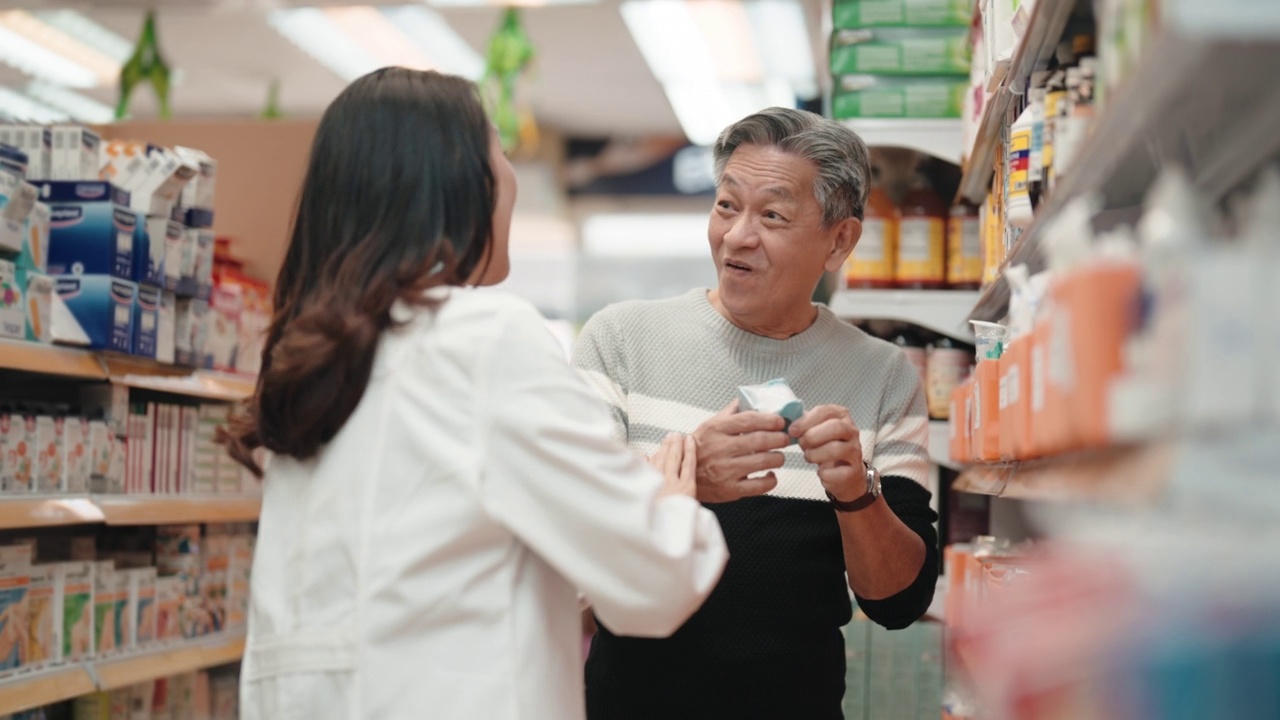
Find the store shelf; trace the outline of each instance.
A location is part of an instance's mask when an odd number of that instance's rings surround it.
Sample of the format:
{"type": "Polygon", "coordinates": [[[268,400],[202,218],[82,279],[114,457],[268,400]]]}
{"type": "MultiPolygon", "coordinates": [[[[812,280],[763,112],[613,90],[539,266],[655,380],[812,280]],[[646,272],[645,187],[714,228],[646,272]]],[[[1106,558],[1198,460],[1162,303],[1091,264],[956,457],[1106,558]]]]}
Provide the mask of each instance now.
{"type": "Polygon", "coordinates": [[[98,495],[93,499],[107,525],[152,525],[196,523],[250,522],[258,520],[261,507],[261,497],[174,497],[152,496],[98,495]]]}
{"type": "Polygon", "coordinates": [[[86,496],[59,496],[61,497],[0,498],[0,529],[13,529],[58,526],[98,523],[103,521],[103,512],[86,496]]]}
{"type": "Polygon", "coordinates": [[[869,147],[904,147],[929,154],[959,165],[963,139],[963,122],[958,119],[848,119],[841,122],[857,133],[869,147]]]}
{"type": "Polygon", "coordinates": [[[838,316],[845,319],[890,320],[910,323],[965,342],[973,343],[971,328],[966,322],[967,315],[978,299],[979,293],[970,291],[873,290],[847,290],[836,293],[831,299],[830,308],[838,316]]]}
{"type": "Polygon", "coordinates": [[[1040,0],[1035,6],[1028,23],[1027,31],[1014,53],[1008,72],[986,105],[975,141],[974,149],[965,163],[958,195],[975,205],[981,204],[988,193],[995,161],[995,154],[1005,123],[1005,117],[1014,98],[1022,93],[1033,71],[1046,67],[1054,53],[1075,5],[1075,0],[1040,0]]]}
{"type": "Polygon", "coordinates": [[[1129,505],[1149,505],[1160,496],[1172,476],[1175,447],[1171,444],[1147,445],[1078,453],[1035,461],[974,465],[963,471],[953,485],[953,489],[965,492],[1028,500],[1129,505]]]}
{"type": "Polygon", "coordinates": [[[950,434],[948,421],[931,420],[929,424],[929,441],[928,449],[931,460],[937,465],[958,469],[961,466],[950,459],[950,434]]]}
{"type": "Polygon", "coordinates": [[[186,673],[239,661],[244,653],[245,641],[243,635],[232,638],[223,638],[191,647],[186,647],[147,653],[131,657],[95,663],[93,667],[97,678],[98,690],[107,691],[122,688],[152,679],[186,673]]]}
{"type": "MultiPolygon", "coordinates": [[[[1035,220],[1011,250],[1004,265],[1026,263],[1033,273],[1045,268],[1041,244],[1046,226],[1073,200],[1095,192],[1108,210],[1138,207],[1162,168],[1183,167],[1207,204],[1223,198],[1280,153],[1280,83],[1257,83],[1252,68],[1280,67],[1280,40],[1265,42],[1199,39],[1169,33],[1156,37],[1138,67],[1110,98],[1084,141],[1073,164],[1054,188],[1048,202],[1037,213],[1035,220]]],[[[1005,314],[1010,293],[1002,272],[1000,278],[985,290],[970,315],[971,319],[996,320],[1005,314]]]]}
{"type": "Polygon", "coordinates": [[[243,400],[251,396],[254,388],[252,379],[232,375],[209,373],[198,371],[189,375],[176,376],[128,374],[111,377],[111,382],[133,388],[162,392],[202,399],[233,402],[243,400]]]}
{"type": "Polygon", "coordinates": [[[106,379],[106,372],[98,356],[91,352],[82,349],[11,340],[0,339],[0,369],[23,372],[93,380],[106,379]]]}
{"type": "Polygon", "coordinates": [[[0,714],[6,715],[60,702],[96,691],[95,686],[89,673],[85,668],[77,666],[23,675],[0,681],[0,714]]]}

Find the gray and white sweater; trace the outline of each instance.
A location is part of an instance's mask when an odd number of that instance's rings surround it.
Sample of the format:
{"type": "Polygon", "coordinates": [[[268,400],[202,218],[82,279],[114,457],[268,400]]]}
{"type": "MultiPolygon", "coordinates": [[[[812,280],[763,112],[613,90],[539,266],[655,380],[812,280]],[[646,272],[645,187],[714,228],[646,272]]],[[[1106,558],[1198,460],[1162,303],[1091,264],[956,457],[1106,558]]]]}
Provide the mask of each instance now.
{"type": "MultiPolygon", "coordinates": [[[[812,327],[784,341],[761,337],[734,326],[709,303],[706,290],[700,289],[670,300],[620,303],[593,316],[578,339],[573,363],[612,410],[617,436],[639,452],[652,453],[668,432],[690,433],[734,399],[737,387],[784,377],[808,408],[827,403],[845,406],[859,429],[864,458],[882,473],[884,496],[891,509],[924,540],[928,553],[915,583],[897,595],[878,601],[856,599],[869,618],[889,628],[905,627],[920,617],[930,604],[938,573],[937,539],[925,484],[929,475],[927,411],[917,371],[897,348],[839,320],[822,305],[812,327]]],[[[694,708],[707,697],[680,697],[683,669],[701,679],[689,693],[706,696],[707,666],[734,667],[734,687],[757,687],[760,697],[746,708],[750,717],[767,717],[776,709],[795,717],[796,708],[826,693],[824,708],[838,707],[843,688],[844,656],[838,630],[852,618],[839,527],[813,466],[795,445],[788,447],[777,487],[766,496],[709,506],[717,515],[729,546],[730,560],[719,586],[704,605],[673,638],[657,641],[615,637],[604,628],[594,643],[587,670],[588,712],[592,718],[696,717],[694,708]],[[627,687],[667,687],[672,705],[637,710],[641,701],[627,687]]],[[[726,712],[725,705],[713,704],[715,714],[726,712]]]]}

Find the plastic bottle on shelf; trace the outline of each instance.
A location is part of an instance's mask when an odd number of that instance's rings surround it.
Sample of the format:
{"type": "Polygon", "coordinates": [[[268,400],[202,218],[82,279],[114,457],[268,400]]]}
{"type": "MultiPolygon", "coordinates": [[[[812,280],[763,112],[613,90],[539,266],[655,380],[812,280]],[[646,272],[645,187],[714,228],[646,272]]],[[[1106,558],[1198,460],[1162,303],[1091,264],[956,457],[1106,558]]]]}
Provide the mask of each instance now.
{"type": "Polygon", "coordinates": [[[1033,218],[1029,178],[1031,139],[1034,121],[1030,104],[1028,105],[1010,128],[1010,136],[1007,155],[1007,168],[1009,188],[1007,200],[1007,215],[1009,223],[1021,229],[1029,227],[1033,218]]]}
{"type": "Polygon", "coordinates": [[[1044,144],[1045,140],[1046,110],[1045,104],[1047,92],[1046,86],[1049,76],[1048,71],[1038,71],[1033,73],[1029,93],[1029,107],[1032,117],[1031,145],[1029,159],[1028,177],[1030,198],[1034,208],[1038,205],[1043,188],[1044,172],[1044,144]]]}
{"type": "Polygon", "coordinates": [[[946,283],[946,228],[948,217],[947,205],[933,188],[923,170],[917,168],[913,181],[903,200],[900,213],[898,259],[896,270],[897,283],[899,287],[915,289],[942,289],[946,283]]]}
{"type": "Polygon", "coordinates": [[[963,202],[955,205],[951,208],[947,232],[948,243],[947,284],[952,289],[976,289],[980,287],[983,274],[983,259],[982,236],[978,208],[963,202]]]}
{"type": "Polygon", "coordinates": [[[945,336],[939,336],[932,344],[927,353],[925,387],[929,415],[931,419],[946,420],[950,418],[950,402],[953,390],[969,376],[974,360],[974,354],[972,350],[945,336]]]}
{"type": "Polygon", "coordinates": [[[873,168],[871,186],[864,212],[862,236],[846,262],[845,280],[848,288],[891,288],[896,286],[895,271],[897,259],[899,226],[898,211],[880,183],[879,168],[873,168]]]}
{"type": "Polygon", "coordinates": [[[1066,96],[1066,69],[1058,69],[1050,75],[1045,89],[1042,161],[1042,194],[1047,195],[1051,190],[1054,180],[1056,160],[1057,128],[1064,109],[1066,96]]]}
{"type": "Polygon", "coordinates": [[[921,338],[919,333],[908,330],[903,330],[894,337],[893,341],[903,352],[919,373],[922,384],[926,382],[926,373],[927,361],[926,344],[921,338]]]}

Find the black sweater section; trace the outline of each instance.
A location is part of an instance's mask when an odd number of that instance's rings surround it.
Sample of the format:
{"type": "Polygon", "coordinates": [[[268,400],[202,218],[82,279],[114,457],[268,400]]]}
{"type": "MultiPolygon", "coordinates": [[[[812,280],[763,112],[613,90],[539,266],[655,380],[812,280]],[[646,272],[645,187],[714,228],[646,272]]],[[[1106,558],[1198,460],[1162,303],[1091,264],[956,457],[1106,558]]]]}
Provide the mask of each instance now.
{"type": "MultiPolygon", "coordinates": [[[[731,554],[721,581],[700,610],[670,638],[658,640],[615,636],[603,625],[593,643],[586,673],[589,720],[712,720],[721,716],[735,720],[791,718],[837,718],[844,689],[844,646],[839,630],[853,616],[836,513],[827,502],[765,496],[709,506],[718,517],[731,554]],[[725,703],[740,703],[731,715],[725,703]]],[[[932,525],[938,516],[929,508],[930,493],[912,480],[886,476],[882,481],[884,499],[897,516],[924,540],[927,554],[914,583],[896,595],[878,601],[857,598],[858,606],[874,621],[890,629],[904,628],[923,615],[931,603],[938,575],[937,535],[932,525]]]]}

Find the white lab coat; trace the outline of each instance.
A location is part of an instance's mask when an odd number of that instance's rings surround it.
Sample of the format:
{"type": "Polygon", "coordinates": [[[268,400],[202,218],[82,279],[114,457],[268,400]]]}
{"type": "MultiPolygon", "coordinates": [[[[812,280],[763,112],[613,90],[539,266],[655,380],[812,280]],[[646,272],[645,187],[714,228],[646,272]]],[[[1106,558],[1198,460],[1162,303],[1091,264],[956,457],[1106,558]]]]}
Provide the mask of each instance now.
{"type": "Polygon", "coordinates": [[[408,324],[383,336],[369,385],[357,409],[334,440],[309,462],[277,457],[269,462],[253,576],[248,643],[242,671],[242,717],[246,720],[319,720],[334,718],[465,720],[573,720],[584,717],[578,590],[591,601],[599,618],[615,632],[643,636],[668,636],[700,605],[718,580],[728,554],[715,517],[690,497],[657,497],[661,478],[615,440],[606,408],[577,377],[532,306],[495,290],[455,290],[438,312],[395,310],[408,324]]]}

